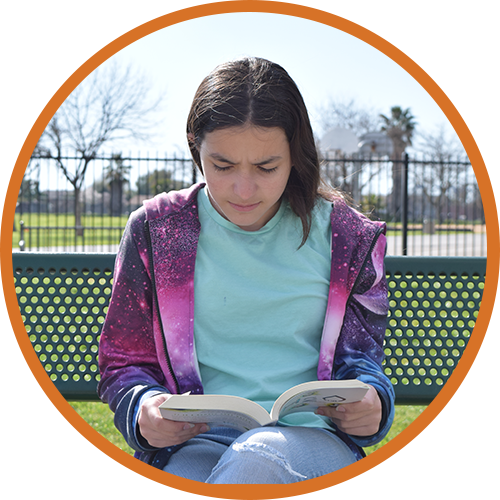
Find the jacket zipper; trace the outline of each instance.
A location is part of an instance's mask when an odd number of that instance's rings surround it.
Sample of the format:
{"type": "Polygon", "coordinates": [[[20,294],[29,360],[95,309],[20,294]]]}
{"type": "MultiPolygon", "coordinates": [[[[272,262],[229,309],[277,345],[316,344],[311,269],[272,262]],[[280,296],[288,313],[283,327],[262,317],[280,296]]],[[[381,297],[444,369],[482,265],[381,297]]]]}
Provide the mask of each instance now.
{"type": "Polygon", "coordinates": [[[150,270],[153,292],[153,299],[154,305],[159,321],[163,344],[163,349],[169,373],[175,384],[177,393],[180,394],[180,387],[177,379],[174,373],[168,352],[163,324],[161,318],[157,294],[153,259],[153,255],[151,237],[149,229],[149,221],[145,220],[145,233],[148,246],[148,250],[150,270]]]}

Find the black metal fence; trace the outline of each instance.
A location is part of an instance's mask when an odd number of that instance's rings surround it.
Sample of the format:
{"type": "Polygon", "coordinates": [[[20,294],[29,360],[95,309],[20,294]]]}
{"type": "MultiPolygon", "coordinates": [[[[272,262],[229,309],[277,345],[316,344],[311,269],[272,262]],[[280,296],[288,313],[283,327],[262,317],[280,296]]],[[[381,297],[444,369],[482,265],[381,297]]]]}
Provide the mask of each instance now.
{"type": "MultiPolygon", "coordinates": [[[[161,192],[186,187],[201,179],[191,160],[187,158],[115,154],[91,159],[84,159],[69,155],[58,159],[33,155],[24,177],[18,199],[14,229],[13,246],[14,250],[77,251],[115,251],[130,213],[141,206],[143,201],[161,192]]],[[[383,158],[367,158],[337,156],[324,158],[322,166],[324,178],[333,186],[347,194],[353,204],[374,219],[386,220],[388,227],[388,253],[394,255],[448,255],[477,256],[486,255],[486,235],[484,213],[476,180],[471,164],[467,161],[438,161],[405,157],[397,162],[383,158]]]]}
{"type": "Polygon", "coordinates": [[[438,161],[424,158],[411,158],[406,154],[403,159],[397,161],[380,158],[336,157],[324,159],[324,175],[332,185],[349,194],[355,205],[373,218],[386,221],[388,225],[388,252],[394,255],[433,255],[486,256],[486,230],[484,212],[476,177],[469,161],[459,160],[438,161]]]}

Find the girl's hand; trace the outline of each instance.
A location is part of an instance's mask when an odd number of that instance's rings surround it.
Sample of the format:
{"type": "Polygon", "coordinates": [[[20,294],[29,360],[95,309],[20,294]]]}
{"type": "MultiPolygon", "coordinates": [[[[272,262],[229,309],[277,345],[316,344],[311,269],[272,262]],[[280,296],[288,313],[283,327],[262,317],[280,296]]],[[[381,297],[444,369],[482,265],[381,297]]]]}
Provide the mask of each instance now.
{"type": "Polygon", "coordinates": [[[379,395],[374,387],[371,385],[363,400],[355,403],[342,404],[336,407],[324,407],[318,408],[317,413],[328,417],[341,431],[354,436],[370,436],[378,432],[382,416],[382,406],[379,395]]]}
{"type": "Polygon", "coordinates": [[[168,398],[169,394],[160,394],[147,399],[142,405],[139,413],[138,422],[139,428],[142,435],[152,447],[162,448],[180,444],[192,438],[201,433],[208,431],[209,427],[205,424],[196,424],[167,420],[162,417],[158,407],[168,398]]]}

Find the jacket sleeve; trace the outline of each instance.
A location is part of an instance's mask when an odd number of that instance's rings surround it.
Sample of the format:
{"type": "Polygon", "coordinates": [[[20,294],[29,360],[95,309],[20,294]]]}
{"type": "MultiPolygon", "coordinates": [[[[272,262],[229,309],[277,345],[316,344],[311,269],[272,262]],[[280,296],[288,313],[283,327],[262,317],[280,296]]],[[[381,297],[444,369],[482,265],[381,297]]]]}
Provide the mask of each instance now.
{"type": "Polygon", "coordinates": [[[142,438],[137,435],[134,424],[139,400],[146,391],[153,390],[166,392],[164,377],[158,361],[153,332],[153,308],[152,297],[153,291],[148,269],[148,251],[144,230],[144,218],[140,210],[131,215],[124,232],[115,263],[112,293],[105,321],[102,329],[99,348],[99,366],[101,378],[98,387],[98,394],[102,401],[109,404],[110,408],[115,414],[115,424],[129,445],[136,450],[149,449],[142,438]]]}
{"type": "Polygon", "coordinates": [[[388,293],[383,260],[385,255],[386,237],[381,233],[373,250],[368,256],[361,270],[348,301],[342,329],[338,341],[334,365],[335,379],[357,379],[376,388],[382,403],[382,418],[379,430],[375,435],[366,437],[350,436],[357,445],[362,447],[374,445],[383,439],[391,427],[394,417],[394,402],[395,398],[393,386],[383,371],[382,364],[384,357],[383,343],[385,335],[388,309],[388,293]]]}

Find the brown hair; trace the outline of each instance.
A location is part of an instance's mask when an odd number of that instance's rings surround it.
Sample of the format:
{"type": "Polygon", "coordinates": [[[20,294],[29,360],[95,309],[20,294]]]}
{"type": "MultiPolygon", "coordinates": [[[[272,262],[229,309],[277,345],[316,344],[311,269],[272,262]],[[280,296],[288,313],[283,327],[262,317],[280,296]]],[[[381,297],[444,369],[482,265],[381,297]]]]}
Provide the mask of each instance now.
{"type": "Polygon", "coordinates": [[[219,129],[250,124],[261,127],[280,127],[284,131],[289,143],[292,163],[292,168],[284,194],[287,198],[293,211],[301,220],[303,228],[302,246],[307,239],[311,225],[311,214],[318,195],[330,199],[335,192],[324,184],[320,177],[320,165],[311,125],[304,101],[295,83],[286,71],[277,64],[261,58],[244,58],[219,65],[203,80],[196,93],[188,116],[187,127],[188,140],[192,156],[199,169],[203,173],[199,150],[205,134],[219,129]]]}

